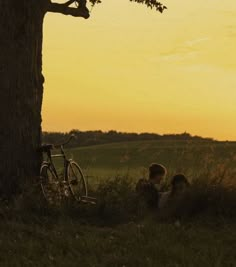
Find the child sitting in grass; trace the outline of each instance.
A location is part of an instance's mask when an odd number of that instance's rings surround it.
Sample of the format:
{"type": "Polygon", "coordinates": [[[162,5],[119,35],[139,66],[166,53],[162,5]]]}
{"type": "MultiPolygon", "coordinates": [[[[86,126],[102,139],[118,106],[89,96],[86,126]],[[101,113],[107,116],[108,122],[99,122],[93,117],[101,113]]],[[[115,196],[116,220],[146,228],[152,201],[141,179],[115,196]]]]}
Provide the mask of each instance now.
{"type": "Polygon", "coordinates": [[[154,163],[150,165],[149,170],[149,179],[140,179],[137,184],[136,187],[136,191],[140,197],[142,197],[150,208],[158,208],[159,195],[159,191],[156,187],[165,177],[167,173],[167,172],[166,168],[162,165],[160,164],[154,163]]]}
{"type": "Polygon", "coordinates": [[[171,187],[170,191],[159,193],[159,197],[158,208],[161,209],[167,206],[169,200],[177,196],[178,196],[186,190],[189,186],[190,185],[185,175],[181,174],[176,174],[178,175],[174,175],[171,180],[171,187]]]}

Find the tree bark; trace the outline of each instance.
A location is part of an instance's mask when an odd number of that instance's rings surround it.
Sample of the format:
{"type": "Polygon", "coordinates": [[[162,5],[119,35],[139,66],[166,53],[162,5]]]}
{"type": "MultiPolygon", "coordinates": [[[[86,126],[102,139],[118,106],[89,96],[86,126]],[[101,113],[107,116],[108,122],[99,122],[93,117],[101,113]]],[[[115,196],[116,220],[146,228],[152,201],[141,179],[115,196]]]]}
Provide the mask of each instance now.
{"type": "Polygon", "coordinates": [[[22,192],[23,187],[26,183],[32,184],[39,175],[41,155],[37,150],[41,142],[41,109],[43,93],[43,85],[44,79],[42,73],[42,35],[43,21],[48,1],[42,0],[0,0],[0,198],[10,198],[16,194],[22,192]]]}

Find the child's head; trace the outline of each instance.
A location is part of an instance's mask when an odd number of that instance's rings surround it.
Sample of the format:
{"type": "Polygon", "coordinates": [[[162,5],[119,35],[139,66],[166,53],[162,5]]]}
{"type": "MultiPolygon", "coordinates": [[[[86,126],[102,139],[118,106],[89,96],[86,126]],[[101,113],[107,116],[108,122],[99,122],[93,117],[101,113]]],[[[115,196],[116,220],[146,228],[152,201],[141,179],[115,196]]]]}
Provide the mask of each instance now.
{"type": "Polygon", "coordinates": [[[172,194],[177,194],[181,193],[190,185],[186,177],[184,177],[186,176],[182,174],[178,174],[174,176],[173,175],[171,182],[172,189],[171,190],[172,194]]]}
{"type": "Polygon", "coordinates": [[[149,166],[149,180],[154,184],[159,184],[161,181],[166,175],[167,171],[165,167],[163,165],[154,163],[149,166]]]}

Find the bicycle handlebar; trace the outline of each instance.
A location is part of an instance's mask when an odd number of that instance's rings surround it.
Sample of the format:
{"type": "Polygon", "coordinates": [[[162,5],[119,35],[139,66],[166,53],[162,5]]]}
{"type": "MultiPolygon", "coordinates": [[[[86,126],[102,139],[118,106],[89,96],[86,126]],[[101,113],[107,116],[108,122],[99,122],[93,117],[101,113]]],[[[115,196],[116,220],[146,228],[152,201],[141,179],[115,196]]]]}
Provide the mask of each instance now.
{"type": "Polygon", "coordinates": [[[54,145],[54,148],[59,148],[66,145],[66,144],[70,143],[73,138],[75,139],[75,135],[73,134],[71,135],[70,136],[66,142],[59,144],[54,145]]]}

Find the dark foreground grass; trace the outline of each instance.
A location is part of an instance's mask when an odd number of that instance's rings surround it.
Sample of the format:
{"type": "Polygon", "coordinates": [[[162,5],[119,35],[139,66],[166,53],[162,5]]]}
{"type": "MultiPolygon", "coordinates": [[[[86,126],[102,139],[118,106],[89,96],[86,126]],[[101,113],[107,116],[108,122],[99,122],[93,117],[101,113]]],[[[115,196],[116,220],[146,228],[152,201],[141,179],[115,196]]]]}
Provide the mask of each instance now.
{"type": "Polygon", "coordinates": [[[0,266],[9,267],[27,266],[86,267],[139,267],[158,266],[163,267],[192,266],[215,267],[219,266],[230,267],[236,266],[236,212],[235,208],[236,196],[234,189],[230,186],[230,190],[221,183],[203,182],[197,182],[180,198],[172,202],[163,214],[147,210],[144,204],[139,202],[134,192],[132,182],[124,177],[107,181],[99,186],[96,193],[99,203],[95,206],[79,206],[72,203],[67,203],[60,207],[48,207],[42,202],[36,200],[34,195],[17,199],[14,204],[0,204],[0,266]]]}
{"type": "Polygon", "coordinates": [[[96,266],[106,267],[143,266],[213,266],[236,266],[236,225],[233,223],[227,223],[220,221],[209,223],[199,222],[179,224],[180,223],[159,223],[152,219],[147,219],[138,223],[131,222],[110,227],[106,226],[97,226],[83,223],[79,220],[72,219],[69,217],[63,216],[56,220],[49,218],[44,218],[39,222],[34,221],[30,222],[16,220],[6,221],[1,221],[0,243],[1,247],[0,254],[0,266],[12,267],[17,266],[49,266],[66,266],[64,267],[73,266],[89,267],[96,266]]]}

